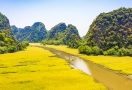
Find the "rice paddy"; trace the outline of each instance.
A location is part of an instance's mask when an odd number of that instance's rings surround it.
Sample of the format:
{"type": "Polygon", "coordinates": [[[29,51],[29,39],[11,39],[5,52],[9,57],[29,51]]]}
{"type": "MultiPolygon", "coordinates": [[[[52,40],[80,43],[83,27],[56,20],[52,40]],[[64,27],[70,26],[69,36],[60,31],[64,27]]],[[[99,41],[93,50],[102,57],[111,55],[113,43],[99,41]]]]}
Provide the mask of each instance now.
{"type": "Polygon", "coordinates": [[[125,57],[108,56],[88,56],[83,54],[79,54],[77,49],[66,48],[68,47],[66,46],[58,46],[48,45],[45,47],[49,47],[57,49],[71,54],[81,57],[87,60],[89,60],[95,63],[110,69],[116,71],[121,74],[130,75],[132,74],[132,57],[125,56],[125,57]]]}
{"type": "Polygon", "coordinates": [[[15,53],[1,54],[0,55],[0,90],[108,90],[100,83],[99,83],[91,77],[85,74],[81,71],[80,70],[71,68],[69,64],[63,59],[56,57],[55,55],[48,51],[41,48],[29,46],[25,51],[20,51],[15,53]]]}

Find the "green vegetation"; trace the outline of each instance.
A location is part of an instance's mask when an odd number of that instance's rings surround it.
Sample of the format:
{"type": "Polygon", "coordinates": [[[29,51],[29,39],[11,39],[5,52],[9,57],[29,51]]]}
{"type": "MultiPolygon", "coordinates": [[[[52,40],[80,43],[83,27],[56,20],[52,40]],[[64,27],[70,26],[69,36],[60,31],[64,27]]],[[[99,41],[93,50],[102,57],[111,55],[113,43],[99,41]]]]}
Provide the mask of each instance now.
{"type": "Polygon", "coordinates": [[[81,44],[81,39],[77,36],[73,34],[71,35],[70,36],[68,41],[67,39],[66,45],[70,48],[78,48],[81,44]]]}
{"type": "Polygon", "coordinates": [[[44,44],[53,45],[60,45],[61,44],[68,45],[68,47],[73,48],[78,48],[79,45],[81,45],[81,39],[79,35],[78,31],[76,27],[70,24],[69,24],[67,27],[65,23],[60,23],[55,26],[50,30],[49,30],[48,34],[48,38],[47,39],[42,41],[43,44],[46,45],[44,44]]]}
{"type": "Polygon", "coordinates": [[[0,13],[0,54],[5,54],[3,53],[12,52],[10,53],[15,52],[19,50],[24,50],[22,49],[26,48],[26,46],[27,44],[24,45],[24,43],[20,43],[16,40],[15,39],[11,31],[11,27],[10,26],[9,21],[6,16],[0,13]]]}
{"type": "Polygon", "coordinates": [[[86,46],[79,46],[79,48],[78,49],[80,54],[95,55],[97,55],[101,54],[101,53],[100,49],[96,46],[92,47],[86,46]]]}
{"type": "Polygon", "coordinates": [[[129,49],[130,46],[131,48],[132,42],[132,12],[132,8],[120,8],[117,10],[115,10],[111,12],[107,13],[101,13],[93,22],[90,27],[90,28],[85,37],[86,45],[90,47],[96,46],[100,48],[101,52],[101,53],[98,54],[111,55],[125,56],[123,55],[131,56],[132,54],[132,49],[129,49]]]}
{"type": "Polygon", "coordinates": [[[57,40],[58,40],[64,37],[64,33],[67,27],[65,23],[60,23],[51,28],[51,30],[49,30],[48,35],[48,40],[52,39],[57,40]]]}
{"type": "Polygon", "coordinates": [[[0,30],[5,29],[9,29],[10,27],[8,18],[0,12],[0,30]]]}
{"type": "Polygon", "coordinates": [[[13,25],[14,26],[10,26],[12,27],[12,31],[15,36],[15,37],[18,41],[22,41],[37,42],[41,42],[41,40],[44,45],[46,44],[51,45],[58,45],[63,44],[67,45],[71,48],[78,48],[79,46],[80,44],[81,46],[81,39],[79,35],[78,31],[75,26],[74,26],[70,24],[67,27],[65,23],[60,23],[56,25],[47,32],[47,30],[45,28],[44,24],[40,22],[37,22],[35,23],[31,26],[32,27],[28,26],[26,27],[22,29],[23,28],[17,28],[17,27],[13,25]]]}
{"type": "MultiPolygon", "coordinates": [[[[97,17],[93,22],[90,27],[86,35],[81,38],[79,35],[77,28],[71,24],[70,23],[67,27],[65,23],[60,23],[51,28],[51,30],[47,31],[43,23],[39,22],[34,23],[31,27],[29,26],[26,27],[22,29],[23,28],[17,28],[16,26],[12,26],[12,31],[18,41],[40,42],[42,42],[43,45],[66,45],[70,48],[78,48],[79,52],[79,53],[83,54],[92,55],[107,55],[126,56],[132,56],[132,12],[132,8],[125,8],[123,7],[116,10],[112,11],[108,13],[104,13],[104,12],[97,16],[97,17]]],[[[6,22],[6,19],[1,17],[4,22],[6,22]]],[[[2,40],[2,34],[0,37],[1,37],[2,40]]],[[[2,26],[5,24],[1,24],[2,26]]]]}
{"type": "Polygon", "coordinates": [[[73,48],[78,48],[79,46],[80,44],[81,46],[81,39],[79,35],[78,31],[76,27],[70,24],[69,24],[66,30],[64,41],[64,45],[65,43],[68,47],[73,48]]]}
{"type": "Polygon", "coordinates": [[[60,23],[58,24],[51,28],[52,29],[48,31],[48,34],[46,39],[42,41],[43,44],[54,45],[58,45],[63,44],[63,39],[65,35],[65,31],[67,27],[65,23],[60,23]]]}
{"type": "Polygon", "coordinates": [[[58,58],[53,54],[48,51],[44,50],[45,49],[34,47],[30,47],[30,46],[24,51],[20,51],[20,52],[4,54],[0,55],[0,90],[107,90],[103,85],[97,82],[91,77],[85,74],[79,70],[77,69],[72,69],[68,63],[64,60],[60,58],[58,58]]]}
{"type": "Polygon", "coordinates": [[[24,28],[17,28],[17,27],[13,25],[14,26],[10,26],[12,27],[12,31],[14,35],[17,40],[22,42],[23,41],[35,42],[39,42],[46,38],[47,36],[47,31],[44,24],[40,22],[37,22],[35,23],[31,26],[27,26],[24,28]]]}
{"type": "Polygon", "coordinates": [[[96,56],[90,55],[90,56],[82,54],[79,54],[78,49],[73,49],[69,48],[66,46],[57,46],[51,45],[47,45],[44,47],[48,47],[63,51],[71,54],[77,56],[84,58],[85,60],[89,60],[95,63],[110,69],[115,71],[121,74],[130,75],[132,75],[132,57],[125,56],[123,57],[109,56],[103,56],[99,55],[101,56],[96,56]]]}

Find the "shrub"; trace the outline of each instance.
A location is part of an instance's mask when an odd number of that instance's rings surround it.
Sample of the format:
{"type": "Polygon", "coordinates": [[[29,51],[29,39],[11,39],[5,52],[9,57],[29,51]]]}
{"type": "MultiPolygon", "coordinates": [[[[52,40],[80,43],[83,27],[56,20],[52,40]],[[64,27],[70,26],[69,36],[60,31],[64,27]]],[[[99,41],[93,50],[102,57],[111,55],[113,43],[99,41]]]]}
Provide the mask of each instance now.
{"type": "Polygon", "coordinates": [[[112,48],[108,50],[103,52],[104,55],[116,55],[116,51],[117,52],[114,48],[112,48]]]}
{"type": "Polygon", "coordinates": [[[59,41],[54,41],[53,44],[56,45],[60,45],[61,42],[59,41]]]}
{"type": "Polygon", "coordinates": [[[115,50],[118,50],[119,48],[120,47],[117,46],[113,47],[115,50]]]}
{"type": "Polygon", "coordinates": [[[132,56],[132,49],[129,49],[129,56],[132,56]]]}
{"type": "Polygon", "coordinates": [[[80,46],[79,47],[78,49],[79,53],[84,54],[91,55],[91,54],[95,55],[99,55],[100,53],[100,49],[96,46],[95,46],[92,48],[88,46],[82,46],[84,45],[80,46]]]}
{"type": "Polygon", "coordinates": [[[132,49],[132,45],[130,45],[126,48],[131,49],[132,49]]]}
{"type": "Polygon", "coordinates": [[[129,56],[130,55],[130,51],[128,49],[124,48],[120,48],[117,53],[118,56],[129,56]]]}
{"type": "Polygon", "coordinates": [[[25,48],[30,45],[29,44],[28,42],[21,42],[22,49],[23,48],[25,48]]]}
{"type": "Polygon", "coordinates": [[[8,48],[8,52],[12,53],[17,51],[17,47],[15,46],[9,46],[8,48]]]}
{"type": "Polygon", "coordinates": [[[85,51],[85,46],[79,46],[78,49],[79,53],[82,54],[86,54],[85,51]]]}
{"type": "Polygon", "coordinates": [[[3,46],[1,47],[5,46],[5,42],[4,41],[0,41],[0,46],[3,46]]]}
{"type": "Polygon", "coordinates": [[[88,55],[92,54],[92,48],[88,46],[80,46],[78,47],[79,53],[83,54],[87,54],[88,55]]]}
{"type": "Polygon", "coordinates": [[[86,46],[85,49],[85,53],[88,55],[92,54],[92,48],[88,46],[86,46]]]}
{"type": "Polygon", "coordinates": [[[104,51],[103,53],[105,56],[108,55],[107,51],[104,51]]]}
{"type": "Polygon", "coordinates": [[[5,47],[0,47],[0,54],[3,54],[7,52],[7,48],[5,47]]]}
{"type": "Polygon", "coordinates": [[[99,47],[95,46],[92,48],[92,53],[95,55],[99,55],[100,54],[100,50],[99,47]]]}

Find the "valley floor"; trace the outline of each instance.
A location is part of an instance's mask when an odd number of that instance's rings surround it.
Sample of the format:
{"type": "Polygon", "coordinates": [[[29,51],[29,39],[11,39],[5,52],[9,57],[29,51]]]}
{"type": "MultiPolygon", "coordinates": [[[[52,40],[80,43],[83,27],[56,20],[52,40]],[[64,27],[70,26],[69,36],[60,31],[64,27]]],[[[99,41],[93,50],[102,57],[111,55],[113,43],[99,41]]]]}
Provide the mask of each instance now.
{"type": "Polygon", "coordinates": [[[107,90],[104,86],[96,81],[91,77],[76,69],[72,69],[68,63],[64,60],[60,58],[58,58],[53,54],[48,51],[41,48],[29,46],[25,51],[20,51],[15,53],[1,54],[0,55],[0,90],[107,90]]]}
{"type": "Polygon", "coordinates": [[[98,56],[90,56],[82,54],[79,54],[78,50],[76,49],[67,48],[67,46],[60,46],[48,45],[44,46],[46,47],[55,48],[55,49],[63,51],[71,54],[74,55],[81,57],[87,60],[89,60],[95,63],[110,69],[116,71],[121,74],[130,75],[132,74],[132,57],[125,56],[125,57],[108,56],[100,56],[102,55],[98,56]]]}

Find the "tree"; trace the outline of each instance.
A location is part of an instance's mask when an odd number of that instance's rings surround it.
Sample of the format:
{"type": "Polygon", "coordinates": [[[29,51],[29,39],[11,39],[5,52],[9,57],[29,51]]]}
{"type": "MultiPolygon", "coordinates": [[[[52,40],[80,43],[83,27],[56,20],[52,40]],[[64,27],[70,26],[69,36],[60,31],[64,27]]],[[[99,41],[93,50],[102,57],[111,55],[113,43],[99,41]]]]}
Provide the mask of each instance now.
{"type": "Polygon", "coordinates": [[[80,44],[80,40],[77,36],[73,34],[73,36],[72,34],[67,42],[68,47],[73,48],[78,48],[80,44]]]}
{"type": "Polygon", "coordinates": [[[106,55],[116,55],[116,50],[113,48],[110,49],[106,51],[105,50],[103,54],[106,55]]]}
{"type": "Polygon", "coordinates": [[[99,55],[100,54],[100,50],[99,47],[95,46],[92,48],[93,55],[94,54],[95,55],[99,55]]]}
{"type": "Polygon", "coordinates": [[[0,41],[5,41],[5,33],[0,33],[0,41]]]}

